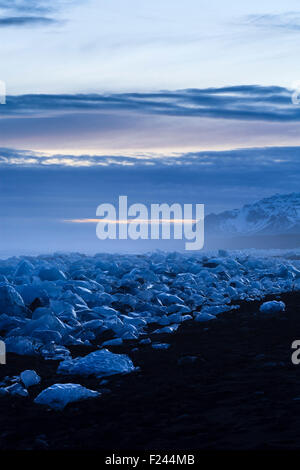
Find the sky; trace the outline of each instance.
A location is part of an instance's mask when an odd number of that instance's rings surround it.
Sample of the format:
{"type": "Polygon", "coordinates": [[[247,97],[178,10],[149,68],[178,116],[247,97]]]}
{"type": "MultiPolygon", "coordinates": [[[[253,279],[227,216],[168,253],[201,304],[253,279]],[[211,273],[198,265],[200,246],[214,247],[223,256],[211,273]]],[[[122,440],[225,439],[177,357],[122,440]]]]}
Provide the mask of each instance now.
{"type": "Polygon", "coordinates": [[[298,60],[300,15],[298,0],[255,0],[248,2],[213,0],[154,0],[150,2],[141,0],[51,0],[0,0],[1,14],[0,20],[1,36],[0,50],[2,69],[2,80],[6,81],[9,94],[36,93],[60,93],[140,91],[169,90],[184,88],[201,88],[244,84],[279,85],[287,87],[300,76],[300,65],[298,60]]]}
{"type": "Polygon", "coordinates": [[[297,92],[300,88],[300,10],[298,0],[276,1],[264,0],[247,2],[212,0],[169,0],[148,2],[139,0],[0,0],[0,82],[6,86],[6,103],[0,105],[0,213],[1,220],[0,239],[2,252],[13,254],[61,250],[98,251],[128,249],[120,244],[105,245],[96,238],[94,224],[72,224],[71,219],[94,218],[97,206],[105,202],[115,202],[120,194],[127,194],[131,202],[204,203],[206,213],[223,211],[278,193],[297,191],[300,145],[300,106],[297,92]]]}

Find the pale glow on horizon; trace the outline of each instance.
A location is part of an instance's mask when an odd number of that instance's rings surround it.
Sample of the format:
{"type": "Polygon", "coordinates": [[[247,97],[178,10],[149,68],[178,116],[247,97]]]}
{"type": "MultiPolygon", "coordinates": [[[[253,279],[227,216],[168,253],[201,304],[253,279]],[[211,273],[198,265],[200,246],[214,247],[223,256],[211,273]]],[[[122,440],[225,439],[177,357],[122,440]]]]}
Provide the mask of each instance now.
{"type": "MultiPolygon", "coordinates": [[[[183,154],[190,153],[229,151],[258,148],[265,148],[295,146],[300,145],[300,136],[298,145],[295,141],[279,143],[277,142],[264,144],[258,143],[256,146],[244,144],[238,145],[221,145],[184,147],[176,150],[174,148],[157,150],[153,151],[147,150],[143,153],[139,152],[125,150],[99,150],[93,149],[93,151],[86,150],[66,149],[49,149],[45,150],[40,148],[36,150],[20,148],[16,148],[16,150],[23,151],[33,151],[33,155],[26,159],[27,163],[35,163],[44,158],[49,157],[40,164],[49,165],[57,165],[58,164],[68,166],[94,166],[98,165],[109,166],[110,164],[119,165],[131,165],[135,163],[129,162],[120,162],[113,159],[118,157],[122,158],[135,159],[143,161],[147,164],[153,164],[152,160],[159,160],[163,158],[172,158],[180,160],[180,158],[183,154]],[[76,157],[99,158],[98,162],[91,162],[88,160],[80,160],[76,161],[76,157]],[[112,157],[111,162],[107,161],[101,161],[101,157],[108,158],[112,157]]],[[[8,162],[15,164],[25,164],[23,160],[16,158],[8,162]]],[[[209,162],[201,162],[206,165],[209,162]]]]}

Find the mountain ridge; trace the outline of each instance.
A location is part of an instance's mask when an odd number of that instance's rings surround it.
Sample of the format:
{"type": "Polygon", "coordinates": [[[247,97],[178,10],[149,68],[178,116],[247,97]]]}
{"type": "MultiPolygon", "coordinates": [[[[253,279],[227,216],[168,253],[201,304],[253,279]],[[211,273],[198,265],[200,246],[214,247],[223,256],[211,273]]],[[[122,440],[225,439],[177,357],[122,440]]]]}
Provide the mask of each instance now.
{"type": "Polygon", "coordinates": [[[242,208],[225,211],[218,214],[210,214],[205,217],[205,230],[206,234],[214,237],[229,237],[243,236],[247,237],[252,236],[277,235],[289,235],[300,234],[300,193],[294,193],[287,194],[278,194],[262,199],[251,204],[245,204],[242,208]]]}

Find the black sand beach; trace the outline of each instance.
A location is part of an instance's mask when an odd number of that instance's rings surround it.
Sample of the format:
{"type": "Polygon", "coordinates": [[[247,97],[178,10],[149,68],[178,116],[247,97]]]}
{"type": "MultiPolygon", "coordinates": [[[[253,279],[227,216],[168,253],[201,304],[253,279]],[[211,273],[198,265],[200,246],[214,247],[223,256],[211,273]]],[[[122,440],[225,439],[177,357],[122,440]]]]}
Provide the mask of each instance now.
{"type": "MultiPolygon", "coordinates": [[[[145,450],[159,449],[180,450],[191,450],[300,449],[300,367],[291,363],[291,344],[296,339],[300,339],[300,292],[277,296],[287,304],[286,312],[274,317],[267,317],[259,313],[260,302],[242,303],[239,310],[220,315],[216,321],[206,323],[186,322],[174,335],[155,335],[155,341],[169,342],[172,346],[167,350],[153,350],[151,345],[140,345],[138,351],[131,351],[137,344],[129,341],[123,347],[110,347],[111,351],[128,353],[140,370],[130,375],[110,378],[103,387],[103,395],[98,399],[68,405],[64,411],[54,411],[34,404],[33,400],[42,389],[57,382],[69,382],[80,383],[92,389],[99,389],[99,380],[92,378],[56,376],[57,362],[8,354],[7,365],[0,366],[0,377],[16,375],[25,369],[35,369],[42,378],[42,384],[31,388],[30,398],[0,397],[0,450],[46,449],[107,450],[119,451],[128,449],[145,450]],[[185,356],[197,357],[193,361],[185,356]]],[[[85,355],[94,348],[76,347],[76,355],[85,355]]]]}

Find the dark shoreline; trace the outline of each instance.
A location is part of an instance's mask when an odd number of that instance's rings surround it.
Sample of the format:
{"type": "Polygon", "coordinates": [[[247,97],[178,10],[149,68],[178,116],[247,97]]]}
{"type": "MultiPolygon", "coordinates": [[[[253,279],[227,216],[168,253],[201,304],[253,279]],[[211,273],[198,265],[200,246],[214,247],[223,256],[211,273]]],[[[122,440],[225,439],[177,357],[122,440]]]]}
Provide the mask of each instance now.
{"type": "MultiPolygon", "coordinates": [[[[99,389],[99,379],[55,375],[58,362],[8,354],[7,365],[0,367],[0,377],[16,375],[26,368],[34,369],[42,376],[42,384],[31,388],[30,398],[2,397],[0,401],[0,450],[54,450],[147,450],[155,449],[184,450],[246,450],[250,449],[271,450],[300,449],[300,367],[291,363],[291,344],[296,339],[300,339],[300,291],[276,296],[286,303],[287,309],[285,313],[270,318],[257,313],[261,302],[241,303],[241,309],[220,315],[217,321],[207,323],[185,322],[174,335],[155,335],[155,340],[172,343],[170,349],[162,351],[152,349],[151,345],[141,345],[138,351],[132,352],[136,342],[127,342],[123,346],[109,348],[114,352],[127,352],[140,370],[130,375],[110,378],[108,383],[103,386],[103,395],[98,399],[68,405],[64,411],[57,412],[35,405],[32,400],[42,389],[57,382],[69,382],[80,383],[92,389],[99,389]],[[185,356],[197,356],[197,361],[178,364],[178,360],[185,356]]],[[[82,355],[90,352],[91,348],[77,348],[75,353],[82,355]]]]}

